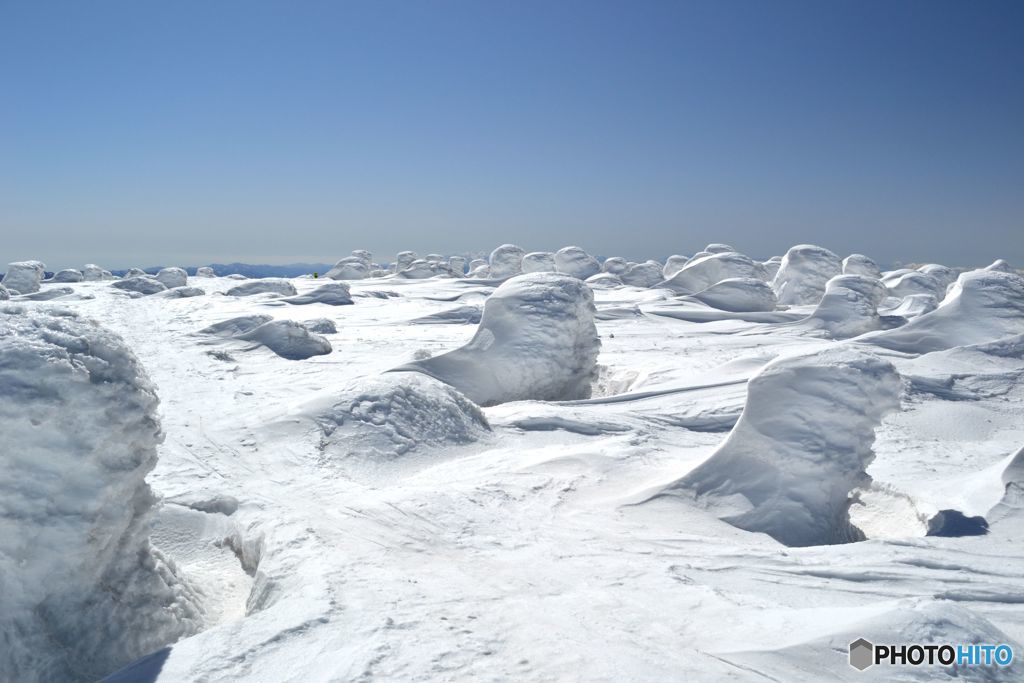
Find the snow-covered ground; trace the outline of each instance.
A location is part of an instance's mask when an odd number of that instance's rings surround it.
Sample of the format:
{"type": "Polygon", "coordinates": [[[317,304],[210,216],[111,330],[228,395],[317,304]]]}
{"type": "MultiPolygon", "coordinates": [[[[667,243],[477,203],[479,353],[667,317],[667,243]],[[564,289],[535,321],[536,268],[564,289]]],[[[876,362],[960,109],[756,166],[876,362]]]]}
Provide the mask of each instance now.
{"type": "MultiPolygon", "coordinates": [[[[0,681],[92,680],[97,663],[79,661],[90,615],[102,613],[82,590],[118,597],[84,538],[61,559],[77,527],[50,528],[44,513],[15,501],[13,491],[53,501],[47,515],[75,515],[84,534],[99,516],[129,529],[112,540],[148,554],[140,560],[184,617],[119,618],[103,632],[128,665],[140,643],[168,644],[110,677],[112,681],[621,680],[1022,680],[1024,650],[1024,278],[1000,269],[974,271],[951,284],[934,311],[901,303],[912,296],[869,274],[846,274],[831,251],[796,247],[772,268],[712,244],[707,253],[650,287],[619,285],[610,269],[587,287],[595,266],[584,252],[558,252],[577,278],[540,272],[503,285],[493,270],[477,264],[472,278],[419,277],[449,267],[429,258],[409,272],[347,281],[349,291],[307,277],[259,284],[231,278],[191,277],[188,296],[138,295],[156,280],[139,276],[130,293],[104,280],[41,282],[40,291],[71,288],[51,301],[14,296],[0,306],[0,530],[43,542],[30,577],[14,556],[21,546],[0,542],[0,681]],[[997,642],[1013,644],[1018,658],[1010,668],[876,667],[861,673],[848,665],[848,645],[861,636],[876,642],[997,642]],[[157,451],[146,480],[158,502],[117,463],[130,455],[120,434],[146,423],[152,385],[163,434],[135,447],[157,451]],[[36,347],[69,365],[45,410],[27,411],[12,388],[47,379],[25,365],[36,347]],[[123,372],[111,387],[92,359],[135,368],[149,377],[123,372]],[[76,459],[96,458],[115,473],[78,475],[76,459]],[[35,489],[32,458],[45,458],[50,447],[55,464],[35,489]],[[138,536],[139,519],[152,524],[148,547],[138,536]],[[64,637],[46,644],[44,630],[57,623],[64,637]],[[3,594],[25,584],[46,597],[3,594]],[[74,434],[109,428],[86,443],[74,434]],[[79,315],[61,324],[61,308],[79,315]]],[[[501,277],[516,272],[524,252],[501,248],[501,277]]],[[[158,599],[138,600],[137,609],[168,610],[158,599]]]]}

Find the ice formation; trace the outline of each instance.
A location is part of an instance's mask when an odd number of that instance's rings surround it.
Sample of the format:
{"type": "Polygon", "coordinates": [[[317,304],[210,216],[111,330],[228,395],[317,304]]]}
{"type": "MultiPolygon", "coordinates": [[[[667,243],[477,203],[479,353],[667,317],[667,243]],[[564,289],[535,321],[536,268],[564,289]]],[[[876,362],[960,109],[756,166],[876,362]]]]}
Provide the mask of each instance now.
{"type": "Polygon", "coordinates": [[[480,324],[473,339],[465,346],[442,355],[401,366],[395,370],[422,372],[453,386],[477,404],[487,406],[515,400],[563,400],[589,397],[596,370],[596,360],[600,345],[594,322],[593,296],[588,286],[578,279],[558,274],[532,273],[515,277],[505,282],[486,300],[480,324]]]}
{"type": "Polygon", "coordinates": [[[134,277],[149,276],[146,272],[140,268],[132,267],[127,270],[123,276],[123,279],[126,279],[134,277]]]}
{"type": "Polygon", "coordinates": [[[82,271],[85,281],[99,281],[109,279],[110,273],[99,266],[95,264],[87,264],[83,267],[82,271]]]}
{"type": "Polygon", "coordinates": [[[412,263],[418,259],[418,255],[412,251],[403,251],[398,253],[394,264],[395,272],[400,272],[409,267],[412,263]]]}
{"type": "Polygon", "coordinates": [[[554,254],[551,252],[532,252],[524,255],[521,264],[522,273],[543,272],[555,272],[554,254]]]}
{"type": "Polygon", "coordinates": [[[449,447],[474,442],[490,433],[490,427],[479,407],[449,385],[417,372],[395,372],[354,382],[340,392],[340,397],[332,397],[325,406],[321,400],[309,410],[325,435],[320,446],[326,458],[337,463],[350,464],[355,460],[371,464],[383,462],[441,446],[449,447]]]}
{"type": "Polygon", "coordinates": [[[581,280],[585,280],[601,271],[601,266],[595,258],[578,246],[566,246],[554,253],[555,268],[558,273],[575,277],[581,280]]]}
{"type": "Polygon", "coordinates": [[[985,270],[992,271],[1012,273],[1015,272],[1011,265],[1005,259],[998,259],[991,264],[985,267],[985,270]]]}
{"type": "Polygon", "coordinates": [[[151,276],[146,275],[142,276],[127,277],[124,279],[115,281],[110,284],[111,287],[130,292],[134,292],[145,295],[149,295],[164,291],[167,289],[165,285],[151,276]]]}
{"type": "Polygon", "coordinates": [[[904,326],[867,335],[863,340],[888,348],[909,353],[927,353],[966,345],[983,343],[1018,334],[1024,333],[1024,277],[1011,273],[980,269],[961,274],[939,306],[934,310],[914,318],[904,326]]]}
{"type": "Polygon", "coordinates": [[[52,279],[54,282],[67,283],[80,282],[85,280],[84,276],[80,271],[73,269],[64,269],[55,273],[52,279]]]}
{"type": "Polygon", "coordinates": [[[841,260],[831,251],[815,245],[797,245],[788,250],[772,282],[780,304],[787,305],[816,305],[824,294],[826,283],[833,277],[842,273],[841,260]]]}
{"type": "Polygon", "coordinates": [[[297,291],[292,283],[285,279],[273,278],[266,278],[264,279],[254,280],[231,288],[227,290],[226,294],[230,296],[236,296],[241,297],[267,293],[272,293],[287,296],[293,296],[297,294],[297,291]]]}
{"type": "Polygon", "coordinates": [[[190,298],[205,295],[205,291],[201,288],[190,286],[180,286],[165,290],[165,291],[156,293],[154,296],[165,298],[190,298]]]}
{"type": "Polygon", "coordinates": [[[353,303],[349,285],[343,282],[333,282],[321,286],[307,293],[282,299],[282,301],[292,304],[299,305],[318,303],[335,306],[340,305],[348,305],[353,303]]]}
{"type": "Polygon", "coordinates": [[[728,278],[718,282],[695,294],[690,297],[707,305],[721,310],[735,312],[757,312],[774,311],[777,304],[776,297],[773,289],[762,280],[754,278],[728,278]]]}
{"type": "Polygon", "coordinates": [[[885,297],[887,290],[880,280],[866,275],[846,274],[834,277],[828,281],[822,298],[810,319],[817,322],[829,333],[832,338],[840,339],[852,337],[879,329],[882,324],[877,309],[885,297]]]}
{"type": "Polygon", "coordinates": [[[734,252],[722,252],[698,257],[696,256],[670,278],[656,285],[683,294],[693,294],[704,290],[722,280],[740,278],[765,279],[764,266],[744,255],[734,252]]]}
{"type": "Polygon", "coordinates": [[[466,259],[461,256],[450,256],[448,260],[448,268],[451,273],[452,274],[457,277],[463,277],[466,273],[466,259]]]}
{"type": "Polygon", "coordinates": [[[842,260],[842,274],[851,275],[860,275],[870,277],[877,279],[881,278],[881,272],[876,262],[867,256],[860,254],[851,254],[842,260]]]}
{"type": "Polygon", "coordinates": [[[643,263],[630,263],[625,271],[619,274],[619,276],[624,284],[644,288],[653,286],[659,283],[662,279],[663,265],[655,261],[648,261],[643,263]]]}
{"type": "Polygon", "coordinates": [[[884,415],[898,408],[901,381],[892,364],[850,349],[834,348],[809,355],[784,358],[771,362],[749,382],[746,403],[742,415],[724,443],[707,460],[669,488],[666,493],[690,497],[713,514],[744,530],[766,533],[788,546],[809,546],[857,540],[862,536],[849,522],[850,492],[870,482],[865,470],[873,459],[874,431],[884,415]]]}
{"type": "Polygon", "coordinates": [[[494,279],[506,279],[522,273],[522,263],[525,253],[520,247],[511,244],[504,244],[494,249],[490,255],[489,261],[490,271],[490,277],[494,279]]]}
{"type": "Polygon", "coordinates": [[[0,284],[0,301],[4,301],[9,300],[11,295],[8,289],[4,285],[0,284]]]}
{"type": "Polygon", "coordinates": [[[236,335],[236,339],[255,343],[265,346],[281,357],[290,360],[303,360],[312,357],[331,353],[333,349],[329,341],[323,337],[311,332],[301,323],[290,320],[272,320],[246,332],[236,335]]]}
{"type": "Polygon", "coordinates": [[[45,273],[45,266],[41,261],[31,261],[13,262],[9,264],[6,272],[1,282],[10,290],[16,291],[22,294],[29,294],[39,291],[40,285],[45,273]]]}
{"type": "Polygon", "coordinates": [[[629,266],[629,262],[625,259],[621,257],[611,257],[606,259],[602,264],[602,271],[608,273],[615,275],[620,275],[626,271],[629,266]]]}
{"type": "Polygon", "coordinates": [[[90,681],[198,629],[203,621],[194,595],[148,542],[150,514],[155,499],[143,477],[156,465],[157,445],[162,441],[155,390],[139,362],[121,339],[94,323],[62,309],[0,309],[0,434],[0,643],[0,679],[25,682],[90,681]]]}
{"type": "Polygon", "coordinates": [[[188,278],[186,271],[179,267],[164,267],[155,275],[156,279],[169,289],[186,286],[188,278]]]}
{"type": "Polygon", "coordinates": [[[196,273],[196,277],[200,277],[209,278],[216,277],[215,272],[212,267],[205,266],[197,268],[196,273]]]}
{"type": "Polygon", "coordinates": [[[671,255],[666,261],[662,270],[663,279],[666,280],[670,279],[684,267],[689,262],[690,258],[684,255],[671,255]]]}

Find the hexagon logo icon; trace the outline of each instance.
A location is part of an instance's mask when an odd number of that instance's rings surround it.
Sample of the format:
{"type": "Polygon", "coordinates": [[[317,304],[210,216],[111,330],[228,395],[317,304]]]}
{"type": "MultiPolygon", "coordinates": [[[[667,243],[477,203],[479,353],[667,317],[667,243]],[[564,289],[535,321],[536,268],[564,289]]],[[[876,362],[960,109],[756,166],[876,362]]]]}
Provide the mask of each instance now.
{"type": "Polygon", "coordinates": [[[873,644],[864,638],[860,638],[850,644],[849,649],[849,664],[858,670],[862,671],[873,665],[873,644]]]}

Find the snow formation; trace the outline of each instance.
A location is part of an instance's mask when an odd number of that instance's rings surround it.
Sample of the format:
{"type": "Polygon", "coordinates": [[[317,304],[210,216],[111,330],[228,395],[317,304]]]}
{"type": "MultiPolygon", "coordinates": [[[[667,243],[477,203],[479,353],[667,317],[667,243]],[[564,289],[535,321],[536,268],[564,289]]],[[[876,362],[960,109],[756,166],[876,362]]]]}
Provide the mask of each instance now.
{"type": "Polygon", "coordinates": [[[231,288],[226,291],[226,295],[241,297],[267,293],[279,294],[285,296],[295,296],[297,291],[292,283],[287,280],[278,278],[264,278],[266,279],[253,280],[231,288]]]}
{"type": "Polygon", "coordinates": [[[155,498],[144,478],[156,464],[157,446],[163,438],[157,413],[158,398],[140,363],[120,338],[94,323],[64,309],[0,308],[0,443],[0,633],[0,671],[5,681],[90,681],[200,628],[203,619],[194,594],[148,542],[149,524],[155,498]]]}
{"type": "Polygon", "coordinates": [[[554,253],[554,259],[556,272],[585,280],[601,271],[601,266],[595,258],[578,246],[566,246],[554,253]]]}
{"type": "Polygon", "coordinates": [[[787,305],[816,305],[824,294],[826,283],[833,277],[842,273],[842,266],[838,257],[827,249],[813,245],[797,245],[787,251],[772,282],[772,286],[775,290],[780,304],[787,305]]]}
{"type": "Polygon", "coordinates": [[[110,283],[111,287],[130,292],[135,292],[144,295],[149,295],[164,291],[168,288],[165,285],[152,276],[145,275],[139,276],[128,277],[110,283]]]}
{"type": "Polygon", "coordinates": [[[555,272],[554,254],[551,252],[532,252],[524,255],[521,264],[522,273],[543,272],[555,272]]]}
{"type": "Polygon", "coordinates": [[[877,309],[886,296],[886,287],[879,280],[865,275],[846,274],[833,277],[826,285],[825,292],[810,319],[819,323],[834,339],[843,339],[880,329],[881,320],[877,309]]]}
{"type": "Polygon", "coordinates": [[[506,279],[522,273],[522,264],[525,253],[520,247],[510,244],[505,244],[493,249],[489,259],[490,277],[494,279],[506,279]]]}
{"type": "Polygon", "coordinates": [[[345,282],[333,282],[321,286],[307,293],[281,299],[289,304],[300,305],[319,303],[333,306],[353,304],[350,292],[350,288],[345,282]]]}
{"type": "Polygon", "coordinates": [[[8,265],[7,270],[1,282],[9,290],[16,291],[22,294],[29,294],[39,291],[40,285],[45,273],[45,266],[41,261],[31,261],[13,262],[8,265]]]}
{"type": "Polygon", "coordinates": [[[479,326],[473,339],[463,347],[435,357],[406,364],[395,370],[422,372],[453,386],[474,402],[486,406],[517,400],[563,400],[589,397],[596,370],[596,360],[600,345],[594,322],[593,295],[586,284],[575,278],[557,274],[534,273],[517,276],[503,283],[486,301],[479,326]]]}
{"type": "Polygon", "coordinates": [[[155,275],[156,279],[169,289],[186,286],[188,278],[186,271],[179,267],[164,267],[155,275]]]}
{"type": "Polygon", "coordinates": [[[764,281],[756,278],[726,278],[689,297],[717,309],[734,312],[757,312],[774,311],[777,305],[777,301],[774,290],[764,281]]]}
{"type": "Polygon", "coordinates": [[[696,256],[670,278],[658,284],[658,287],[666,288],[681,294],[692,294],[702,291],[723,280],[740,278],[765,279],[765,273],[763,265],[742,254],[734,252],[721,252],[698,257],[696,256]]]}

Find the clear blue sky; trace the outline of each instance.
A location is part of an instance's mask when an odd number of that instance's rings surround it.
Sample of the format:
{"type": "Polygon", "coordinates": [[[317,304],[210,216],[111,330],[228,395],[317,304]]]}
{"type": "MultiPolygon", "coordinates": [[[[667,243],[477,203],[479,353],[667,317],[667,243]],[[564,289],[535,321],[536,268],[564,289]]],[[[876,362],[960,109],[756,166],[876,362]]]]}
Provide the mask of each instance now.
{"type": "Polygon", "coordinates": [[[756,257],[768,257],[802,241],[892,260],[986,263],[1000,255],[1024,267],[1024,2],[862,0],[654,2],[342,1],[97,1],[0,0],[0,261],[38,257],[54,268],[94,261],[110,267],[237,260],[255,262],[332,261],[357,247],[385,256],[399,249],[448,252],[488,249],[510,240],[531,251],[578,244],[597,254],[643,258],[698,251],[707,241],[727,242],[756,257]]]}

